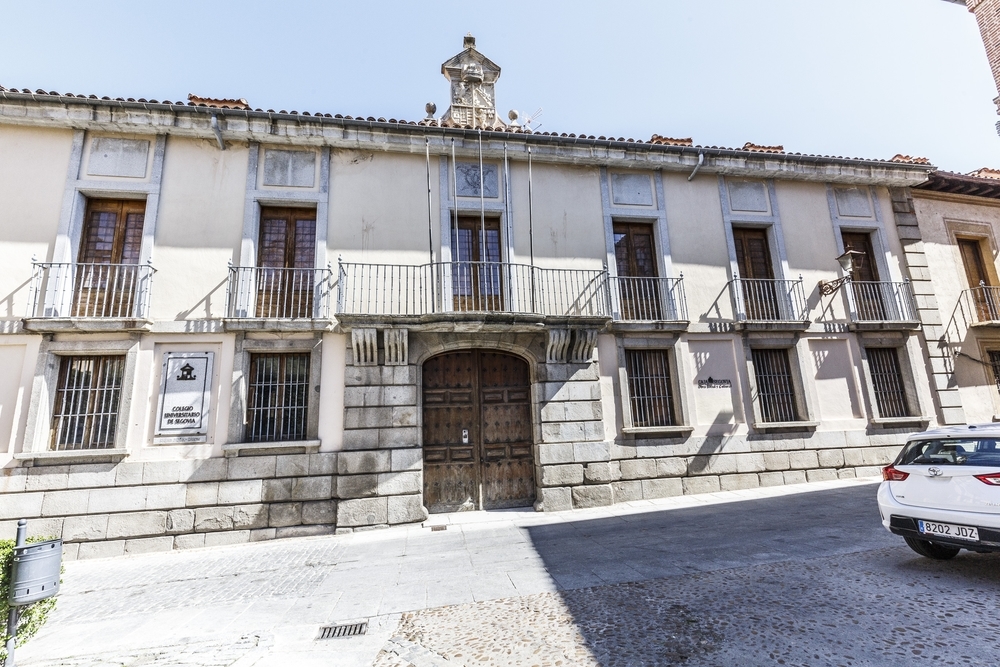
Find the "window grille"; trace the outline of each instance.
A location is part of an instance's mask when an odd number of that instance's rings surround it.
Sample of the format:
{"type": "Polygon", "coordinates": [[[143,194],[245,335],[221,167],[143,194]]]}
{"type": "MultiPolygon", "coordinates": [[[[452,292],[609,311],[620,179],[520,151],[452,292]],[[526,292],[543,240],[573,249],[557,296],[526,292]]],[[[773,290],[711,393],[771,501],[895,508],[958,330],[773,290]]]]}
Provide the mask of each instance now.
{"type": "Polygon", "coordinates": [[[668,350],[625,350],[625,356],[633,427],[651,427],[676,425],[668,350]]]}
{"type": "Polygon", "coordinates": [[[1000,391],[1000,351],[988,351],[989,360],[993,373],[994,381],[997,387],[998,391],[1000,391]]]}
{"type": "Polygon", "coordinates": [[[294,354],[251,354],[250,377],[248,392],[247,425],[246,441],[251,442],[264,442],[302,440],[306,438],[306,431],[310,353],[294,354]]]}
{"type": "Polygon", "coordinates": [[[99,356],[66,356],[61,358],[55,400],[50,440],[50,447],[55,450],[75,450],[109,448],[114,448],[124,371],[125,359],[124,355],[103,355],[99,356]]]}
{"type": "Polygon", "coordinates": [[[787,349],[753,349],[752,354],[758,397],[758,405],[762,419],[767,423],[801,421],[796,403],[787,349]]]}
{"type": "Polygon", "coordinates": [[[875,399],[880,418],[892,418],[909,416],[909,412],[896,348],[866,348],[872,382],[874,386],[875,399]]]}

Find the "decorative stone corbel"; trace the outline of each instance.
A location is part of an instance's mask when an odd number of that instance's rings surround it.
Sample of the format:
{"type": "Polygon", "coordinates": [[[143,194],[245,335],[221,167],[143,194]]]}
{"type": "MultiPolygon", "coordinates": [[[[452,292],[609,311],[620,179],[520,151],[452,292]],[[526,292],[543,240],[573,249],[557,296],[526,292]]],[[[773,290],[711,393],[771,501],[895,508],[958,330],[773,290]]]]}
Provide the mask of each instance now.
{"type": "Polygon", "coordinates": [[[573,339],[569,355],[569,363],[589,363],[593,356],[593,351],[596,345],[597,337],[598,333],[596,329],[573,329],[573,339]]]}
{"type": "Polygon", "coordinates": [[[404,365],[408,364],[408,329],[385,329],[384,335],[385,365],[389,366],[404,365]]]}
{"type": "Polygon", "coordinates": [[[547,363],[566,363],[571,339],[571,331],[566,329],[548,329],[548,340],[546,352],[546,359],[547,363]]]}
{"type": "Polygon", "coordinates": [[[377,329],[359,328],[354,328],[352,331],[352,346],[355,366],[372,366],[377,365],[378,358],[377,337],[377,329]]]}

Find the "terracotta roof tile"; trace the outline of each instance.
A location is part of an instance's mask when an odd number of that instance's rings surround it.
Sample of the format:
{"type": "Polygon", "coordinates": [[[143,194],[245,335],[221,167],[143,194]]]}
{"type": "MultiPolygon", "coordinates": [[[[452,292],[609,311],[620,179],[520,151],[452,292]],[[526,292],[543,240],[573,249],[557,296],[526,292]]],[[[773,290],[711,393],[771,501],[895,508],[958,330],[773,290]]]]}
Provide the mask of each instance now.
{"type": "Polygon", "coordinates": [[[188,94],[187,98],[190,105],[203,106],[217,108],[226,108],[246,110],[250,109],[248,102],[244,98],[236,99],[214,98],[198,96],[194,94],[188,94]]]}
{"type": "Polygon", "coordinates": [[[926,158],[922,157],[912,157],[908,155],[898,154],[889,160],[892,162],[908,163],[913,164],[929,165],[930,161],[926,158]]]}
{"type": "MultiPolygon", "coordinates": [[[[758,153],[786,153],[783,146],[767,146],[748,142],[740,149],[723,146],[709,146],[695,145],[691,138],[673,138],[655,134],[647,141],[637,141],[633,138],[597,136],[592,135],[543,131],[539,132],[526,127],[509,126],[504,128],[490,128],[486,131],[497,133],[558,137],[650,145],[689,147],[698,149],[727,151],[740,150],[758,153]]],[[[458,127],[469,130],[474,129],[469,126],[458,126],[451,123],[443,123],[438,119],[423,119],[419,121],[410,121],[403,119],[389,119],[360,115],[354,116],[319,112],[315,113],[267,109],[265,113],[342,119],[403,125],[414,125],[430,127],[458,127]]],[[[139,99],[138,103],[160,104],[170,106],[195,106],[225,109],[252,110],[246,99],[221,99],[202,97],[190,94],[187,103],[139,99]]],[[[34,92],[28,89],[6,88],[0,85],[0,93],[7,92],[36,96],[73,97],[95,101],[136,102],[132,99],[114,98],[68,93],[46,92],[40,89],[34,92]]],[[[929,159],[899,154],[887,161],[912,165],[930,166],[929,159]]],[[[787,155],[812,158],[866,161],[886,161],[868,158],[796,153],[791,153],[787,155]]],[[[983,178],[1000,179],[1000,170],[984,169],[973,173],[983,178]]],[[[264,113],[262,109],[256,107],[255,112],[264,113]]]]}
{"type": "Polygon", "coordinates": [[[771,146],[755,144],[751,142],[747,142],[741,150],[753,152],[781,153],[785,153],[784,147],[780,145],[771,146]]]}
{"type": "Polygon", "coordinates": [[[681,139],[668,137],[656,134],[653,134],[649,142],[650,144],[659,145],[684,146],[693,146],[693,138],[687,138],[681,139]]]}
{"type": "Polygon", "coordinates": [[[991,179],[1000,179],[1000,169],[997,169],[985,167],[969,173],[968,176],[991,179]]]}

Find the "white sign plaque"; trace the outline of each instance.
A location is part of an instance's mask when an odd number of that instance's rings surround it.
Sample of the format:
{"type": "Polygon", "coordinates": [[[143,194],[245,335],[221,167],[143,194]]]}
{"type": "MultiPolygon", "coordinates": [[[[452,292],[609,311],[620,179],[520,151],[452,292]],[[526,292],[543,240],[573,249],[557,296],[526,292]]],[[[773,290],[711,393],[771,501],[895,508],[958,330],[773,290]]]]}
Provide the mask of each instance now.
{"type": "Polygon", "coordinates": [[[214,356],[214,352],[189,353],[165,352],[163,356],[162,379],[154,438],[154,444],[187,443],[202,443],[207,441],[211,401],[214,356]]]}

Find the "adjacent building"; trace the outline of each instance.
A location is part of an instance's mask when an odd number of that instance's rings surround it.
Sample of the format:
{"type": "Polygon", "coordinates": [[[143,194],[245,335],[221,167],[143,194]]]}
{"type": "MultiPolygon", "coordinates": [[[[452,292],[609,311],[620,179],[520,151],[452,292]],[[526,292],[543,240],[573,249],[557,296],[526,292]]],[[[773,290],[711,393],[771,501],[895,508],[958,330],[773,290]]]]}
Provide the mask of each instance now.
{"type": "Polygon", "coordinates": [[[467,37],[462,51],[441,67],[450,85],[451,108],[418,121],[253,109],[244,101],[193,98],[187,103],[0,89],[0,362],[0,529],[25,516],[38,534],[62,534],[70,554],[84,557],[333,532],[420,521],[430,512],[525,506],[551,511],[682,494],[877,474],[912,429],[992,417],[998,397],[988,366],[961,367],[954,350],[992,364],[989,327],[956,329],[953,310],[961,301],[978,318],[993,299],[953,279],[955,239],[979,238],[985,289],[996,283],[993,199],[940,194],[931,164],[904,156],[875,160],[792,154],[779,146],[703,147],[688,139],[607,137],[534,132],[496,111],[495,86],[501,71],[467,37]]]}

